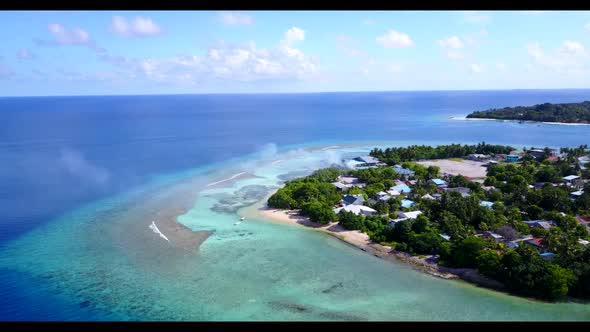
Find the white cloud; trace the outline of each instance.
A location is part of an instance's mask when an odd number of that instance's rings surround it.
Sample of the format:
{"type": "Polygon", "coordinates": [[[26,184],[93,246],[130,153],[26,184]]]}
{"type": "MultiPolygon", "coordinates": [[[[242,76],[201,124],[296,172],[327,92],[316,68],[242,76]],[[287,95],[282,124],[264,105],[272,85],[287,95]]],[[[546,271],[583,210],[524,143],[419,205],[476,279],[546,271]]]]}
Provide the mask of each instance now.
{"type": "Polygon", "coordinates": [[[469,68],[472,73],[478,74],[483,72],[484,70],[484,69],[483,65],[474,63],[469,65],[469,68]]]}
{"type": "Polygon", "coordinates": [[[36,56],[27,49],[20,49],[17,53],[16,55],[18,59],[23,60],[27,60],[34,59],[36,56]]]}
{"type": "Polygon", "coordinates": [[[579,42],[567,40],[563,42],[561,46],[553,51],[548,53],[543,49],[539,43],[533,43],[526,45],[527,52],[532,58],[535,64],[558,73],[567,74],[581,75],[585,73],[588,74],[588,68],[587,64],[588,56],[583,45],[579,42]]]}
{"type": "Polygon", "coordinates": [[[402,67],[400,64],[394,63],[392,64],[390,64],[386,65],[386,69],[391,73],[397,73],[401,72],[403,68],[402,67]]]}
{"type": "Polygon", "coordinates": [[[463,60],[465,57],[466,56],[462,53],[463,52],[450,50],[446,52],[446,54],[447,58],[451,60],[457,60],[455,61],[463,60]]]}
{"type": "Polygon", "coordinates": [[[251,16],[246,14],[239,13],[223,12],[225,13],[220,13],[218,17],[221,22],[226,25],[249,25],[253,23],[253,20],[251,16]]]}
{"type": "Polygon", "coordinates": [[[356,47],[355,46],[353,40],[347,36],[343,35],[340,35],[336,37],[337,42],[337,46],[342,52],[349,57],[355,58],[362,57],[367,57],[367,53],[363,52],[356,47]]]}
{"type": "Polygon", "coordinates": [[[158,35],[163,31],[152,19],[148,18],[140,17],[136,17],[132,20],[119,16],[114,16],[111,23],[110,27],[110,31],[120,36],[129,37],[145,37],[158,35]]]}
{"type": "Polygon", "coordinates": [[[290,46],[294,43],[299,41],[303,41],[305,38],[305,31],[297,27],[291,27],[284,35],[284,40],[286,44],[290,46]]]}
{"type": "Polygon", "coordinates": [[[376,38],[376,42],[386,48],[401,48],[408,47],[414,45],[414,43],[408,34],[403,33],[390,29],[383,35],[376,38]]]}
{"type": "Polygon", "coordinates": [[[440,46],[444,48],[448,48],[459,49],[464,47],[463,43],[459,37],[457,36],[452,36],[445,39],[439,40],[437,42],[440,46]]]}
{"type": "Polygon", "coordinates": [[[198,80],[228,80],[244,82],[250,82],[271,79],[308,79],[314,77],[319,71],[317,60],[305,54],[300,50],[296,48],[294,44],[305,40],[305,33],[301,28],[293,27],[286,32],[283,38],[275,48],[258,48],[254,42],[237,45],[223,43],[211,48],[202,56],[191,55],[160,59],[133,59],[108,55],[100,55],[100,59],[126,71],[128,76],[132,78],[139,77],[159,82],[186,83],[194,82],[198,80]]]}
{"type": "Polygon", "coordinates": [[[566,40],[563,44],[562,48],[564,52],[569,53],[575,55],[581,55],[585,54],[585,50],[584,46],[580,43],[575,41],[566,40]]]}
{"type": "Polygon", "coordinates": [[[376,23],[376,21],[372,19],[364,19],[362,23],[366,25],[375,25],[376,23]]]}
{"type": "Polygon", "coordinates": [[[7,79],[13,76],[14,74],[14,73],[10,68],[0,64],[0,79],[7,79]]]}
{"type": "Polygon", "coordinates": [[[487,14],[482,13],[478,11],[464,11],[464,20],[470,23],[479,24],[486,24],[490,22],[491,21],[491,17],[487,14]]]}
{"type": "Polygon", "coordinates": [[[53,23],[48,26],[49,31],[53,36],[58,44],[63,45],[85,45],[91,42],[89,34],[84,30],[76,27],[70,30],[66,29],[63,25],[57,23],[53,23]]]}

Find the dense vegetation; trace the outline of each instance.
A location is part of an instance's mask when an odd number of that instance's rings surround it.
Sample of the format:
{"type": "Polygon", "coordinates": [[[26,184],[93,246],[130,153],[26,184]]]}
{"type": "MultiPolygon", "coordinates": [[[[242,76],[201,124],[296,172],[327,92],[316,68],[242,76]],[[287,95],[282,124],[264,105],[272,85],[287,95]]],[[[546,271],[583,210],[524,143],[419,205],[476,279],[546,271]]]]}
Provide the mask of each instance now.
{"type": "Polygon", "coordinates": [[[391,165],[397,164],[404,161],[411,161],[427,159],[457,158],[466,156],[470,154],[507,154],[515,149],[509,146],[495,145],[491,145],[483,142],[476,145],[462,145],[458,144],[442,145],[435,147],[420,145],[414,145],[407,147],[400,147],[388,148],[384,150],[379,149],[375,149],[370,152],[370,155],[377,158],[381,161],[391,165]]]}
{"type": "Polygon", "coordinates": [[[555,104],[547,103],[531,106],[506,107],[499,109],[493,109],[474,112],[468,115],[467,118],[484,118],[510,120],[553,122],[574,123],[590,123],[590,101],[585,101],[580,103],[573,103],[555,104]]]}
{"type": "Polygon", "coordinates": [[[324,224],[337,221],[345,228],[365,232],[374,241],[414,255],[437,255],[439,264],[451,267],[474,268],[484,275],[504,283],[507,288],[514,293],[546,299],[557,299],[567,295],[590,299],[590,247],[579,244],[578,239],[590,239],[587,228],[576,221],[575,215],[590,216],[590,185],[586,184],[585,193],[574,201],[568,196],[573,189],[563,184],[562,177],[575,173],[585,179],[590,178],[589,170],[580,169],[577,157],[588,153],[586,146],[560,149],[564,155],[554,162],[526,155],[518,164],[497,164],[489,166],[484,185],[471,181],[461,175],[445,177],[450,187],[469,187],[469,196],[463,197],[459,192],[438,190],[429,180],[440,176],[438,167],[427,167],[411,162],[416,159],[457,157],[472,153],[506,153],[511,147],[482,144],[472,146],[449,145],[439,147],[413,146],[405,148],[375,149],[370,154],[391,165],[399,163],[415,172],[411,193],[404,195],[418,204],[407,210],[418,210],[424,212],[415,219],[408,219],[392,224],[390,220],[398,218],[397,212],[402,210],[400,203],[403,195],[384,201],[378,199],[378,192],[388,190],[400,176],[389,166],[358,170],[337,169],[333,168],[319,170],[307,177],[289,181],[268,200],[269,206],[286,209],[299,209],[312,220],[324,224]],[[340,203],[343,194],[360,194],[373,201],[364,203],[379,212],[373,216],[365,216],[343,211],[335,216],[333,208],[340,203]],[[542,244],[555,256],[551,259],[542,258],[536,248],[522,242],[514,249],[508,247],[506,241],[496,241],[481,234],[485,231],[494,231],[508,241],[515,240],[529,234],[542,240],[542,244]],[[331,183],[344,174],[356,177],[366,186],[339,191],[331,183]],[[556,226],[549,230],[529,227],[524,221],[539,219],[555,221],[556,226]],[[425,199],[422,195],[441,193],[440,199],[425,199]],[[492,208],[479,205],[483,200],[494,202],[492,208]],[[445,240],[440,234],[450,235],[450,241],[445,240]]]}

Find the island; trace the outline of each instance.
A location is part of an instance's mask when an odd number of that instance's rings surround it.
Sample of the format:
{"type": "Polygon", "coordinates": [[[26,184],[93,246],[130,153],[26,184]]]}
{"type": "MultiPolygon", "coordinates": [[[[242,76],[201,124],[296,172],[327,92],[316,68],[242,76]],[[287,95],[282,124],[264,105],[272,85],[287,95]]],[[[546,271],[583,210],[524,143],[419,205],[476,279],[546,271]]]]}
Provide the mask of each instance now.
{"type": "Polygon", "coordinates": [[[342,166],[315,170],[311,175],[291,180],[267,198],[267,210],[272,214],[282,214],[284,218],[331,234],[379,257],[395,257],[423,268],[438,276],[454,275],[482,286],[497,289],[518,295],[550,301],[567,298],[590,299],[590,169],[585,167],[590,161],[587,145],[573,148],[533,148],[518,150],[509,146],[482,143],[475,145],[450,144],[435,147],[420,145],[371,150],[369,156],[360,156],[346,161],[346,167],[342,166]]]}
{"type": "Polygon", "coordinates": [[[467,115],[467,119],[485,119],[508,120],[544,122],[561,123],[569,123],[590,124],[590,101],[586,101],[579,103],[567,103],[557,104],[545,103],[532,106],[527,106],[507,107],[499,109],[492,109],[481,111],[477,111],[467,115]]]}

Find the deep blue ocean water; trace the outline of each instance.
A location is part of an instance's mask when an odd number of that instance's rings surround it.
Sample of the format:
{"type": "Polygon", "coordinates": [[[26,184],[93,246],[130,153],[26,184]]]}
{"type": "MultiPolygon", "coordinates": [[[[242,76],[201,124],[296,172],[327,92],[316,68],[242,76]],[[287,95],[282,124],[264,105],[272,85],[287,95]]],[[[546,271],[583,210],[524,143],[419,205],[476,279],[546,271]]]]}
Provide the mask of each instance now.
{"type": "MultiPolygon", "coordinates": [[[[577,102],[590,99],[590,90],[517,90],[513,91],[392,92],[243,95],[197,95],[0,98],[0,247],[58,216],[84,204],[135,188],[158,176],[196,168],[263,150],[270,144],[280,147],[293,145],[396,141],[425,144],[486,142],[512,145],[518,147],[535,145],[560,147],[587,144],[590,138],[590,127],[487,121],[463,121],[449,118],[464,116],[473,111],[496,107],[536,104],[546,102],[577,102]]],[[[5,318],[68,319],[70,310],[74,319],[93,319],[92,313],[78,314],[80,303],[54,297],[47,302],[38,300],[49,297],[35,280],[20,276],[13,271],[0,270],[0,318],[5,318]],[[60,313],[55,313],[56,302],[61,309],[60,313]]]]}

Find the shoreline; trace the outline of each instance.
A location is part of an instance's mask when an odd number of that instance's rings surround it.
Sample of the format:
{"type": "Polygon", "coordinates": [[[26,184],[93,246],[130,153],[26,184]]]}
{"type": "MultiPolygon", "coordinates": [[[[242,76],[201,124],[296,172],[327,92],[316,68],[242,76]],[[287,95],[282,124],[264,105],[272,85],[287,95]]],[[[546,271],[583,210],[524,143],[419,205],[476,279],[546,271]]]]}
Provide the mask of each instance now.
{"type": "Polygon", "coordinates": [[[534,124],[560,125],[569,126],[590,126],[590,123],[575,123],[553,122],[538,121],[526,120],[503,119],[485,118],[470,118],[464,117],[452,116],[448,118],[452,120],[471,121],[487,121],[510,122],[519,122],[534,124]]]}
{"type": "Polygon", "coordinates": [[[320,224],[310,221],[308,217],[301,216],[297,210],[285,210],[269,208],[266,204],[267,199],[276,191],[273,191],[263,200],[253,205],[239,210],[238,213],[241,216],[288,225],[305,227],[309,229],[327,234],[342,241],[347,244],[352,246],[376,257],[392,262],[402,262],[414,270],[440,278],[450,280],[460,280],[465,281],[473,285],[498,291],[504,291],[504,286],[500,283],[483,276],[478,273],[475,269],[465,268],[449,268],[433,263],[428,262],[428,257],[422,258],[412,256],[408,253],[396,250],[390,247],[375,243],[370,240],[368,235],[357,230],[346,230],[336,222],[325,225],[320,224]]]}

